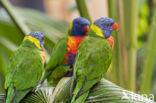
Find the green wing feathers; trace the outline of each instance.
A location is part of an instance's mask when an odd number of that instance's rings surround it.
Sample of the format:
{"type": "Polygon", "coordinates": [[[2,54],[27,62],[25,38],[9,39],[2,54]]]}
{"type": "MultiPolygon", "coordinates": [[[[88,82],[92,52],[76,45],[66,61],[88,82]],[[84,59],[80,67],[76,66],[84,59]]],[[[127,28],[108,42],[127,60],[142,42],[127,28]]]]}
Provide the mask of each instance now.
{"type": "MultiPolygon", "coordinates": [[[[53,84],[57,83],[57,81],[55,82],[56,79],[53,79],[53,77],[56,77],[57,79],[57,75],[53,75],[51,74],[54,70],[54,72],[58,71],[55,69],[60,69],[60,64],[61,65],[62,65],[64,58],[66,52],[67,44],[67,37],[65,37],[61,39],[55,46],[50,57],[50,59],[46,66],[46,71],[42,81],[43,83],[44,81],[48,76],[50,78],[48,79],[49,85],[55,83],[53,84]],[[50,79],[51,77],[51,81],[50,79]]],[[[58,73],[62,71],[61,69],[58,73]]],[[[61,66],[61,68],[62,67],[64,66],[61,66]]]]}
{"type": "Polygon", "coordinates": [[[72,103],[80,96],[86,92],[88,92],[89,89],[101,79],[102,74],[106,72],[109,67],[109,66],[111,63],[112,55],[112,51],[110,46],[107,40],[106,40],[102,38],[91,37],[87,37],[87,38],[83,40],[83,41],[80,45],[78,50],[77,55],[75,62],[74,69],[74,77],[76,77],[75,90],[74,88],[73,94],[72,103]]]}
{"type": "Polygon", "coordinates": [[[48,85],[51,86],[56,86],[60,79],[66,74],[69,69],[69,66],[59,65],[61,66],[56,67],[54,71],[53,69],[53,71],[50,75],[50,77],[49,75],[47,79],[48,81],[48,85]]]}
{"type": "Polygon", "coordinates": [[[67,45],[67,37],[66,37],[62,39],[57,43],[57,46],[56,44],[52,52],[49,62],[47,63],[46,70],[49,71],[47,70],[52,70],[61,64],[63,63],[61,62],[63,62],[66,51],[67,45]]]}
{"type": "Polygon", "coordinates": [[[31,91],[31,88],[25,90],[19,91],[15,90],[13,87],[9,87],[8,90],[7,95],[8,93],[6,103],[19,103],[23,98],[24,97],[31,91]]]}

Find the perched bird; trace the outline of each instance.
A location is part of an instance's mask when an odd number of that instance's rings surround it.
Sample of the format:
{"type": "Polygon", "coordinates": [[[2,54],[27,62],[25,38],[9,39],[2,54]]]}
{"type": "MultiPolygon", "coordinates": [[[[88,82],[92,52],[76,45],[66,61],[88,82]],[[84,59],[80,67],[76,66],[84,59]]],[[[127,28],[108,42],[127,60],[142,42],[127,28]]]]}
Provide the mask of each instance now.
{"type": "Polygon", "coordinates": [[[22,43],[18,49],[13,53],[9,61],[7,71],[5,84],[5,88],[7,92],[7,94],[6,103],[18,103],[31,91],[37,86],[43,74],[44,69],[45,53],[43,50],[43,46],[45,38],[43,33],[39,31],[35,31],[33,32],[32,32],[26,36],[25,37],[22,43]]]}
{"type": "Polygon", "coordinates": [[[43,81],[47,78],[48,82],[48,84],[52,86],[56,86],[57,82],[62,78],[60,77],[68,76],[72,76],[72,67],[74,63],[77,52],[78,47],[82,40],[87,37],[87,33],[89,30],[89,26],[90,24],[88,20],[84,18],[80,17],[74,19],[72,23],[70,25],[69,30],[67,36],[60,40],[55,46],[53,50],[49,61],[46,66],[46,72],[43,81]]]}
{"type": "Polygon", "coordinates": [[[72,98],[71,103],[84,103],[84,102],[88,95],[90,89],[101,79],[103,74],[106,72],[109,67],[109,66],[111,63],[112,55],[112,51],[111,47],[113,47],[113,37],[111,37],[111,35],[112,31],[118,28],[118,26],[112,19],[108,18],[100,18],[95,21],[94,24],[91,24],[90,29],[90,30],[87,37],[82,41],[77,52],[77,57],[76,55],[75,63],[73,68],[74,74],[73,72],[71,91],[71,96],[72,98]]]}

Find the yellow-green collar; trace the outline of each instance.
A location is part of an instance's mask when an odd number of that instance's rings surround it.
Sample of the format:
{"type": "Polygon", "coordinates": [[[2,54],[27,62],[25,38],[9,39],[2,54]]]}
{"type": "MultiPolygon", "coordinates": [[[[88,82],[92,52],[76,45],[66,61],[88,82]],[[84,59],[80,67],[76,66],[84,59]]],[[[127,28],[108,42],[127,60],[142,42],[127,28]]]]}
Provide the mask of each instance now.
{"type": "Polygon", "coordinates": [[[90,29],[95,32],[97,36],[104,37],[103,32],[99,27],[94,24],[91,24],[90,29]]]}
{"type": "Polygon", "coordinates": [[[70,23],[69,28],[69,30],[72,30],[72,23],[70,23]]]}
{"type": "Polygon", "coordinates": [[[27,39],[34,43],[40,50],[41,48],[39,40],[31,36],[26,36],[25,35],[24,40],[28,40],[27,39]]]}

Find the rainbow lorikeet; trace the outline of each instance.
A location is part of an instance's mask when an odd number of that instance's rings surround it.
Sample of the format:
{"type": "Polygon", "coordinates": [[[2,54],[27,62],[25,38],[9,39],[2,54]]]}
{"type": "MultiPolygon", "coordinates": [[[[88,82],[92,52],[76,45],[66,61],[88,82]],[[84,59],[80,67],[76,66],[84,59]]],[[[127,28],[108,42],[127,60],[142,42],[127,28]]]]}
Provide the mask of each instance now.
{"type": "Polygon", "coordinates": [[[109,67],[109,66],[111,63],[112,55],[112,51],[111,47],[113,47],[113,37],[111,37],[111,35],[112,31],[118,28],[118,26],[112,19],[108,18],[100,18],[95,21],[94,24],[91,24],[89,33],[87,34],[90,35],[86,37],[81,43],[77,52],[77,54],[74,65],[73,70],[74,71],[72,79],[73,79],[72,83],[71,92],[71,96],[72,98],[71,103],[84,103],[84,102],[88,95],[90,89],[101,79],[103,74],[106,72],[109,67]]]}
{"type": "Polygon", "coordinates": [[[38,31],[33,31],[35,32],[32,32],[26,36],[25,37],[22,43],[18,49],[13,53],[9,61],[7,71],[5,85],[5,89],[7,90],[7,94],[6,103],[19,103],[26,95],[28,93],[34,89],[38,84],[43,74],[44,69],[45,53],[43,50],[43,46],[45,37],[44,36],[42,32],[38,31]]]}
{"type": "Polygon", "coordinates": [[[82,40],[87,37],[87,33],[89,30],[89,26],[90,24],[88,20],[84,18],[80,17],[74,19],[72,23],[71,23],[69,28],[68,35],[59,41],[55,46],[52,52],[49,62],[48,62],[46,67],[46,71],[43,81],[46,77],[50,86],[51,85],[55,86],[60,79],[65,76],[72,76],[72,70],[71,70],[74,63],[77,52],[78,47],[82,40]]]}

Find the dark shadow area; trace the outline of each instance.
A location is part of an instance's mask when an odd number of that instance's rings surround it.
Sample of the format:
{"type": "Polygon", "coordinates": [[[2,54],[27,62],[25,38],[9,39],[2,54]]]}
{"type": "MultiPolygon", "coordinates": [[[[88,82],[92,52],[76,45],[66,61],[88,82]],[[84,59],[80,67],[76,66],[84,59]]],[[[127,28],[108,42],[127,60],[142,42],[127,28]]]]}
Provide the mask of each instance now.
{"type": "Polygon", "coordinates": [[[43,0],[10,0],[13,5],[27,8],[31,8],[44,12],[45,10],[44,9],[43,0]]]}

